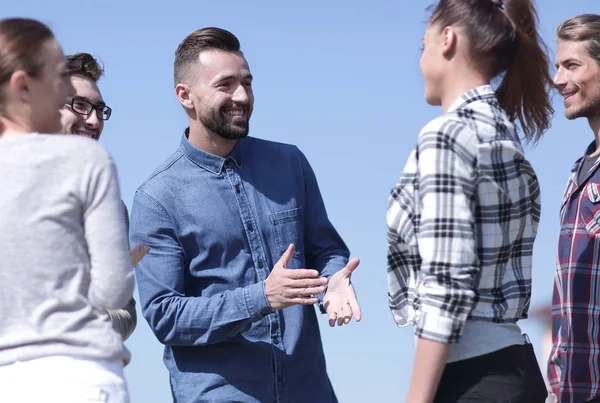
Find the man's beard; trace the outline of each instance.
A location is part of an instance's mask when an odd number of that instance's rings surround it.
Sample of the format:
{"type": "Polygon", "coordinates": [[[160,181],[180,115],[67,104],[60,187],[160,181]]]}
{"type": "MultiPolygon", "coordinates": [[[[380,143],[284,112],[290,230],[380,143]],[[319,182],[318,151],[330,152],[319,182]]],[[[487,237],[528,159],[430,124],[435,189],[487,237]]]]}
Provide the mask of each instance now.
{"type": "MultiPolygon", "coordinates": [[[[597,91],[587,103],[580,107],[571,111],[565,110],[565,117],[570,120],[572,120],[583,117],[588,119],[600,116],[600,91],[597,91]]],[[[600,90],[600,73],[596,78],[596,90],[600,90]]]]}
{"type": "Polygon", "coordinates": [[[208,113],[200,113],[199,119],[205,128],[213,132],[223,138],[231,140],[237,140],[247,136],[249,131],[249,126],[250,110],[245,108],[245,112],[248,116],[244,122],[239,122],[227,121],[224,115],[219,108],[219,110],[213,110],[208,113]]]}
{"type": "Polygon", "coordinates": [[[591,118],[595,117],[600,116],[600,94],[592,99],[584,105],[576,109],[570,111],[565,109],[565,117],[570,120],[572,120],[583,117],[587,118],[591,118]]]}

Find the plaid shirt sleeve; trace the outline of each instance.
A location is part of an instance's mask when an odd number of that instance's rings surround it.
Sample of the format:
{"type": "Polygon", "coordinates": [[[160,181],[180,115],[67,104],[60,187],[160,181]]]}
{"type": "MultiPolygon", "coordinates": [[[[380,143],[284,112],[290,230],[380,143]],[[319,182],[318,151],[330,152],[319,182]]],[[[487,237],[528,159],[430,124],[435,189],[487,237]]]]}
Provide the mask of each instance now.
{"type": "Polygon", "coordinates": [[[475,228],[475,192],[477,180],[477,141],[473,140],[474,133],[464,123],[443,118],[435,120],[425,127],[420,134],[417,148],[419,195],[422,209],[418,232],[418,247],[421,260],[421,271],[423,278],[419,292],[422,298],[420,302],[422,312],[416,327],[416,336],[443,343],[454,343],[458,341],[465,323],[475,303],[475,277],[479,270],[479,262],[476,249],[475,228]]]}

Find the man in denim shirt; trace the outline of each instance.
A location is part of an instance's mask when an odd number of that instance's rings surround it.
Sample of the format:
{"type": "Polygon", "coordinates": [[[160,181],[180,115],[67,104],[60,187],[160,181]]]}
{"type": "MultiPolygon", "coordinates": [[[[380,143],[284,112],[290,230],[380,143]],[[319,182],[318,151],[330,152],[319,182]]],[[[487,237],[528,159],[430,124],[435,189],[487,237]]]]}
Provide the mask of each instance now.
{"type": "Polygon", "coordinates": [[[175,92],[190,121],[179,149],[142,184],[135,194],[132,211],[132,241],[145,243],[152,249],[139,266],[137,278],[143,313],[159,341],[165,345],[164,361],[169,372],[174,400],[179,403],[214,402],[337,402],[326,372],[324,354],[313,304],[320,303],[329,316],[331,326],[349,323],[352,316],[358,321],[361,315],[350,276],[359,263],[357,258],[348,262],[348,249],[328,219],[314,173],[304,155],[294,146],[246,137],[253,106],[252,77],[237,38],[229,32],[218,28],[205,28],[192,33],[178,46],[175,61],[175,92]]]}

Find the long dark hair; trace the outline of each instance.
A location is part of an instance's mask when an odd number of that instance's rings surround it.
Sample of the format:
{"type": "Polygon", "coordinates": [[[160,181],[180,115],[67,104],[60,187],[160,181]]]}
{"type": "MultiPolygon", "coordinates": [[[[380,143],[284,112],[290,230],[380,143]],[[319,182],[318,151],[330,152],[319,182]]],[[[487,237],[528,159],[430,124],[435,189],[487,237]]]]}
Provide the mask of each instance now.
{"type": "Polygon", "coordinates": [[[452,25],[463,28],[469,41],[472,57],[491,78],[505,73],[496,91],[500,104],[511,120],[519,122],[526,141],[537,142],[549,127],[553,111],[551,99],[552,78],[550,72],[550,65],[546,47],[537,30],[538,16],[531,0],[508,0],[503,2],[499,0],[440,0],[435,7],[429,23],[443,28],[452,25]]]}

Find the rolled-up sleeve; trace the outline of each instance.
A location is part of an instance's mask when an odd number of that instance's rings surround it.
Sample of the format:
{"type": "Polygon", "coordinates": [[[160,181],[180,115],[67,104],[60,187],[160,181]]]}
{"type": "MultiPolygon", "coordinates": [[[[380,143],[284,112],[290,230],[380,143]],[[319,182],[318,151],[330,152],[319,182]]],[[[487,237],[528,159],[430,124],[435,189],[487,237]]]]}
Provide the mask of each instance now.
{"type": "Polygon", "coordinates": [[[463,123],[445,120],[440,126],[430,125],[421,132],[418,143],[418,181],[420,188],[421,217],[418,229],[418,247],[421,260],[421,272],[423,279],[420,290],[422,296],[420,317],[415,332],[419,337],[443,343],[458,342],[465,323],[475,303],[475,279],[480,267],[476,249],[475,218],[475,191],[477,180],[477,156],[476,141],[467,140],[474,135],[463,123]]]}

